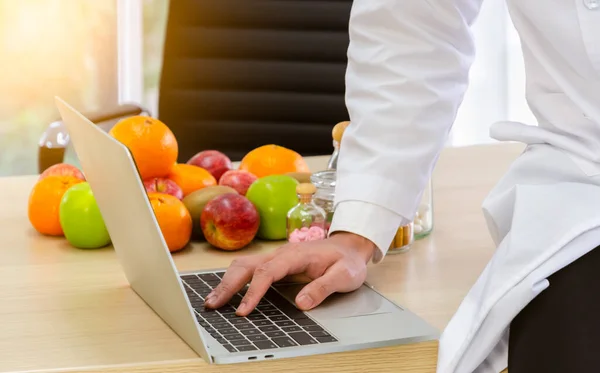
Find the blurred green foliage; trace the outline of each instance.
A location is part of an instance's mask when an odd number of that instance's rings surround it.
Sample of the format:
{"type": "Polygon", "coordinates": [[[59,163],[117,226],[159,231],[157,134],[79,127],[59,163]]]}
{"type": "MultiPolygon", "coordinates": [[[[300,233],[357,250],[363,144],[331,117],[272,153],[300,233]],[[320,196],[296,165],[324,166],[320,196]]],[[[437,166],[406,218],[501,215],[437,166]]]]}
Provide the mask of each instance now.
{"type": "Polygon", "coordinates": [[[144,69],[144,99],[143,106],[152,110],[152,115],[156,115],[156,108],[161,67],[162,67],[162,56],[164,43],[165,29],[167,21],[168,6],[169,0],[144,0],[143,7],[143,32],[144,36],[143,47],[144,69]]]}

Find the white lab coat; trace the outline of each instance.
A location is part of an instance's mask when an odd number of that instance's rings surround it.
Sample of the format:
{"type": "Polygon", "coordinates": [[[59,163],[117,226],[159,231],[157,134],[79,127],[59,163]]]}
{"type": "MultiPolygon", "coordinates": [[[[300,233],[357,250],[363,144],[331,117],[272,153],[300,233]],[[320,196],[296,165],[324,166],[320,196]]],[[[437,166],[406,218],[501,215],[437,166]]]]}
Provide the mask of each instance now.
{"type": "MultiPolygon", "coordinates": [[[[513,22],[521,38],[527,75],[527,99],[540,125],[534,126],[509,122],[497,123],[491,131],[495,139],[525,142],[529,146],[485,200],[483,212],[497,247],[496,252],[444,331],[440,341],[438,373],[499,372],[506,367],[509,326],[512,319],[522,308],[549,285],[546,278],[600,244],[600,0],[507,0],[513,22]]],[[[477,16],[483,0],[354,0],[350,23],[346,99],[351,122],[343,137],[338,165],[335,214],[330,231],[350,231],[369,238],[380,248],[373,261],[382,261],[397,228],[413,218],[424,189],[468,85],[468,73],[475,54],[470,28],[477,16]]]]}
{"type": "Polygon", "coordinates": [[[549,145],[535,144],[527,147],[505,176],[484,201],[483,211],[493,238],[498,246],[494,255],[462,303],[442,335],[440,342],[438,373],[498,373],[507,367],[508,337],[510,322],[531,300],[549,285],[547,277],[572,262],[600,244],[600,175],[589,177],[564,153],[549,145]]]}

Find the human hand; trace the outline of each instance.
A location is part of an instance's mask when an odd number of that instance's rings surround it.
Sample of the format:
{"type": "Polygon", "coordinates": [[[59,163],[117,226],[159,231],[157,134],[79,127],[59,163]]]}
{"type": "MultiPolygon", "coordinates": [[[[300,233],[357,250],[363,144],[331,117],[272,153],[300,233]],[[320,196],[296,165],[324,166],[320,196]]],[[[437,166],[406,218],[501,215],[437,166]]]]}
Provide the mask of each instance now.
{"type": "Polygon", "coordinates": [[[246,316],[253,310],[272,284],[289,275],[301,274],[312,280],[298,294],[295,300],[297,307],[303,310],[313,309],[334,292],[348,292],[358,289],[366,279],[367,271],[367,264],[371,258],[376,247],[371,241],[358,235],[341,231],[324,240],[295,243],[288,243],[271,253],[242,257],[234,260],[226,272],[220,284],[206,297],[205,306],[209,308],[218,308],[226,304],[232,297],[250,281],[250,285],[236,312],[238,316],[246,316]]]}

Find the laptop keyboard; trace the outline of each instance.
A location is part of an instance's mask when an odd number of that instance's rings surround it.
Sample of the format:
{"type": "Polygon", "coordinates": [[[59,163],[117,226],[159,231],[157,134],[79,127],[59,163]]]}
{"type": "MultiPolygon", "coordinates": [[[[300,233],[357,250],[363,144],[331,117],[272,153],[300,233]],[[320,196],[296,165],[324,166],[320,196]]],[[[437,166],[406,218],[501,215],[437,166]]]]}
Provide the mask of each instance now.
{"type": "Polygon", "coordinates": [[[239,317],[235,313],[247,288],[245,288],[232,297],[228,304],[216,310],[206,309],[204,305],[204,299],[220,282],[224,272],[187,275],[181,276],[185,290],[195,311],[196,318],[201,326],[216,340],[230,352],[262,350],[336,342],[337,340],[314,321],[274,290],[271,287],[252,313],[245,317],[239,317]]]}

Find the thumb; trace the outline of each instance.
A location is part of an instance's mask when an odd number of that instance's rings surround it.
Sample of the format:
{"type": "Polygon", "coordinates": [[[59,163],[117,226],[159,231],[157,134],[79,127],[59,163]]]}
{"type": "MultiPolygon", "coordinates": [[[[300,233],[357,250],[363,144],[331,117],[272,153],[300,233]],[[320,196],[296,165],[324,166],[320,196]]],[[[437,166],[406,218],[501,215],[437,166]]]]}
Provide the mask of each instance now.
{"type": "Polygon", "coordinates": [[[304,310],[309,310],[319,305],[330,295],[335,292],[342,291],[350,291],[355,289],[348,289],[348,270],[342,262],[336,262],[333,266],[329,267],[325,273],[320,277],[307,284],[298,294],[296,298],[296,304],[299,309],[304,310]]]}

